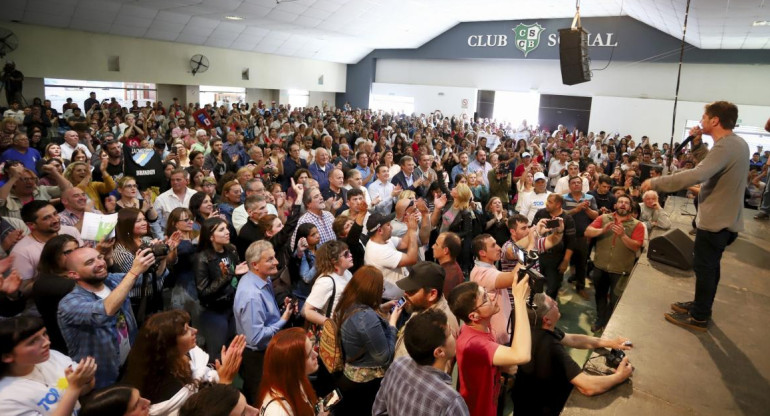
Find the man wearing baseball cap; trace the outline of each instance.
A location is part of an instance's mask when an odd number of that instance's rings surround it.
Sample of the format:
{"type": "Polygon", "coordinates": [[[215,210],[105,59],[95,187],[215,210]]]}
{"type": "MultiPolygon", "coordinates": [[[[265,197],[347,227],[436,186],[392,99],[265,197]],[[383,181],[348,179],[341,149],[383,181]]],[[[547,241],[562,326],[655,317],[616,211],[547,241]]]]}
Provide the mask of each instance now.
{"type": "MultiPolygon", "coordinates": [[[[459,332],[459,323],[449,307],[442,290],[445,278],[445,272],[443,268],[434,262],[421,261],[410,268],[408,276],[400,280],[395,284],[403,291],[406,302],[405,306],[408,312],[412,312],[411,320],[417,314],[430,310],[441,310],[447,317],[447,324],[452,335],[456,337],[459,332]]],[[[398,334],[394,359],[403,356],[408,356],[404,341],[403,326],[398,334]]]]}
{"type": "Polygon", "coordinates": [[[546,199],[550,193],[546,188],[547,183],[547,179],[544,173],[538,171],[534,176],[534,191],[530,193],[524,193],[520,194],[516,209],[519,213],[527,217],[530,223],[532,223],[536,212],[540,209],[545,208],[546,199]]]}
{"type": "Polygon", "coordinates": [[[392,229],[391,222],[395,217],[395,213],[384,215],[377,213],[372,213],[367,220],[366,227],[369,238],[365,248],[364,263],[376,267],[382,271],[384,279],[384,288],[383,299],[398,299],[403,295],[403,291],[395,284],[409,274],[406,267],[416,264],[418,260],[418,251],[419,241],[417,233],[418,229],[418,213],[406,216],[407,232],[403,237],[392,237],[392,229]]]}

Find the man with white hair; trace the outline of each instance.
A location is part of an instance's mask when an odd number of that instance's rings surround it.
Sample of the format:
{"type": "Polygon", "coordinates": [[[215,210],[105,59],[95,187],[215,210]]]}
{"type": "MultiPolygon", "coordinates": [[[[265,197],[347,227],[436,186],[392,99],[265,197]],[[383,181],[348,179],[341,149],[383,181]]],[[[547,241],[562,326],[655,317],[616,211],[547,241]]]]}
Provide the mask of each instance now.
{"type": "Polygon", "coordinates": [[[198,129],[196,132],[196,137],[197,141],[191,146],[190,151],[199,151],[207,155],[211,152],[211,148],[209,145],[209,136],[205,129],[198,129]]]}
{"type": "Polygon", "coordinates": [[[664,230],[668,230],[672,225],[668,213],[660,206],[658,193],[654,190],[649,190],[643,194],[643,204],[640,205],[640,215],[639,220],[644,223],[647,229],[648,233],[652,233],[653,228],[658,228],[664,230]]]}
{"type": "Polygon", "coordinates": [[[66,160],[70,160],[75,149],[79,148],[85,152],[87,159],[91,159],[91,153],[87,147],[83,144],[79,143],[79,136],[77,132],[73,130],[68,130],[64,135],[64,143],[61,144],[61,157],[66,160]]]}
{"type": "Polygon", "coordinates": [[[335,167],[329,162],[330,156],[327,150],[322,147],[320,147],[315,150],[314,162],[309,165],[308,169],[314,179],[319,183],[319,187],[322,192],[326,192],[329,188],[329,174],[335,167]]]}
{"type": "Polygon", "coordinates": [[[339,154],[332,162],[336,167],[340,168],[346,172],[353,167],[352,154],[349,145],[345,143],[343,143],[338,146],[339,154]]]}

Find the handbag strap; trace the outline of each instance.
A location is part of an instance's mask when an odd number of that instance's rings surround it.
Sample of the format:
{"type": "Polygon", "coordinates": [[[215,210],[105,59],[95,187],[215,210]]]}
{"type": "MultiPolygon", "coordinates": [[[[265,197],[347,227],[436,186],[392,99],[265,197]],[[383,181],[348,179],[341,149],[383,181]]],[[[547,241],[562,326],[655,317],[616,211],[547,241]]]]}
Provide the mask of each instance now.
{"type": "Polygon", "coordinates": [[[331,315],[333,305],[336,294],[336,283],[335,279],[331,276],[330,275],[326,277],[329,277],[332,281],[333,287],[331,296],[328,302],[329,302],[327,308],[325,315],[328,319],[331,315]]]}

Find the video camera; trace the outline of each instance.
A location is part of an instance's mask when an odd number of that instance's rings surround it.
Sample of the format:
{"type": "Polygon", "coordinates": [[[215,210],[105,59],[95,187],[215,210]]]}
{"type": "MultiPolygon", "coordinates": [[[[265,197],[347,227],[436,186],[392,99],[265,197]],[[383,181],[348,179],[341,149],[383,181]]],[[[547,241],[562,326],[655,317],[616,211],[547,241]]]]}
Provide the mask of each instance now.
{"type": "Polygon", "coordinates": [[[148,242],[144,242],[140,245],[139,250],[143,250],[148,248],[152,249],[152,254],[157,258],[161,258],[167,256],[170,250],[170,248],[167,244],[163,243],[157,243],[153,244],[148,242]]]}
{"type": "Polygon", "coordinates": [[[518,282],[527,277],[529,278],[530,296],[531,297],[535,294],[544,292],[545,278],[542,274],[533,268],[537,263],[539,259],[538,253],[533,250],[525,251],[524,254],[522,264],[525,266],[518,271],[518,282]]]}

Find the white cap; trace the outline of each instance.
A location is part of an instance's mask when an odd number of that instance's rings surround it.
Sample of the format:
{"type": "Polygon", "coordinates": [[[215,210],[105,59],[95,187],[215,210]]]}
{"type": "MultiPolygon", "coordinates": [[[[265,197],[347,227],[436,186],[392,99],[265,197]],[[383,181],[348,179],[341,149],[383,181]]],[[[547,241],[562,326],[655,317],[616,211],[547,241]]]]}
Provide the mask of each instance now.
{"type": "Polygon", "coordinates": [[[534,181],[542,180],[546,180],[546,178],[545,174],[541,172],[536,172],[534,176],[534,181]]]}
{"type": "Polygon", "coordinates": [[[522,158],[531,157],[531,154],[527,152],[523,152],[525,153],[522,153],[522,158]]]}

